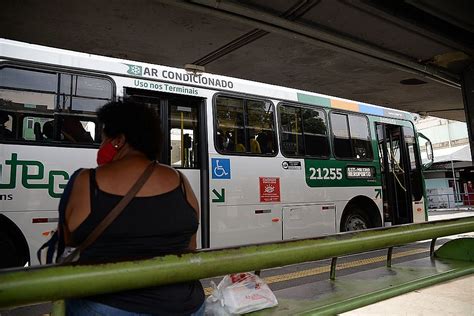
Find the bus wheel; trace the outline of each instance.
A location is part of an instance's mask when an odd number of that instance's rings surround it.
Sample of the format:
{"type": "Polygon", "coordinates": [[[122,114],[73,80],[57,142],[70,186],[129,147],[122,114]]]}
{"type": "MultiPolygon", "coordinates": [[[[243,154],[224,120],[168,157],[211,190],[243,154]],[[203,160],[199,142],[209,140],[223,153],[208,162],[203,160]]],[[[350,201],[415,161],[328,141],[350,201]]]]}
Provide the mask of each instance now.
{"type": "Polygon", "coordinates": [[[354,207],[344,215],[341,222],[341,231],[347,232],[348,231],[354,231],[367,229],[373,227],[370,220],[366,213],[357,207],[354,207]]]}
{"type": "Polygon", "coordinates": [[[24,242],[22,239],[16,238],[16,236],[12,230],[9,226],[0,225],[0,269],[15,267],[23,267],[29,261],[29,257],[28,250],[24,246],[24,242]]]}

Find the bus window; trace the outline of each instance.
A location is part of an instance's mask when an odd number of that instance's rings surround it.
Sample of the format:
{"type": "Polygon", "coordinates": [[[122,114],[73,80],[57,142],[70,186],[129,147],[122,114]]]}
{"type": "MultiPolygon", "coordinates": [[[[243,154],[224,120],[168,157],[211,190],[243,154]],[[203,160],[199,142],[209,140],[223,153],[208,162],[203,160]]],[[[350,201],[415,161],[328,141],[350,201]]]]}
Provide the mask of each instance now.
{"type": "Polygon", "coordinates": [[[348,124],[346,115],[335,113],[331,113],[331,123],[333,136],[334,142],[333,140],[334,146],[334,153],[336,157],[341,158],[352,158],[352,154],[350,140],[348,124]]]}
{"type": "Polygon", "coordinates": [[[281,135],[282,138],[281,143],[281,149],[283,154],[287,156],[297,156],[304,155],[304,151],[302,135],[301,124],[300,110],[295,107],[285,106],[281,106],[280,109],[281,135]]]}
{"type": "Polygon", "coordinates": [[[333,137],[334,149],[334,153],[337,158],[360,160],[372,160],[373,156],[367,119],[363,116],[357,115],[337,113],[331,113],[331,122],[333,137]]]}
{"type": "Polygon", "coordinates": [[[420,163],[420,158],[417,151],[416,142],[414,132],[412,128],[408,127],[403,127],[403,131],[408,155],[410,169],[409,171],[412,190],[413,200],[418,201],[422,199],[423,195],[423,188],[421,170],[419,167],[420,163]]]}
{"type": "MultiPolygon", "coordinates": [[[[1,139],[20,140],[29,140],[34,141],[41,136],[40,127],[36,124],[36,137],[35,134],[35,119],[36,115],[30,115],[26,113],[41,113],[41,116],[50,114],[52,119],[55,106],[57,83],[57,75],[53,73],[43,72],[17,68],[8,67],[0,68],[0,107],[2,111],[9,110],[8,120],[6,124],[9,124],[9,129],[11,133],[7,133],[9,137],[4,137],[1,139]],[[31,117],[25,120],[26,115],[31,117]]],[[[45,122],[41,121],[40,126],[45,122]]]]}
{"type": "Polygon", "coordinates": [[[285,156],[292,157],[304,156],[319,157],[329,157],[329,144],[327,136],[327,129],[324,112],[321,110],[295,107],[293,106],[283,105],[280,107],[282,152],[285,156]]]}
{"type": "Polygon", "coordinates": [[[100,143],[100,140],[95,138],[96,136],[96,123],[87,119],[75,117],[62,116],[56,120],[56,130],[54,123],[55,121],[53,117],[32,116],[28,115],[23,118],[21,138],[27,141],[44,142],[48,143],[55,142],[66,142],[82,144],[100,143]]]}
{"type": "Polygon", "coordinates": [[[184,168],[199,168],[198,141],[199,137],[198,114],[198,104],[182,104],[183,101],[179,100],[169,100],[170,108],[170,119],[169,123],[170,131],[170,143],[171,147],[170,156],[170,162],[173,167],[184,168]]]}
{"type": "Polygon", "coordinates": [[[9,67],[4,67],[0,69],[0,99],[2,108],[5,109],[20,111],[52,111],[55,107],[55,101],[57,86],[57,74],[9,67]]]}
{"type": "Polygon", "coordinates": [[[53,73],[43,72],[17,68],[5,67],[0,70],[0,87],[19,89],[30,90],[35,91],[56,92],[57,88],[57,74],[53,73]]]}
{"type": "Polygon", "coordinates": [[[329,143],[327,133],[327,129],[324,112],[322,111],[310,109],[302,109],[302,122],[304,138],[305,148],[305,156],[322,157],[329,157],[329,143]]]}
{"type": "Polygon", "coordinates": [[[348,115],[349,119],[350,133],[353,151],[353,158],[360,160],[371,160],[373,157],[372,151],[371,142],[369,131],[368,122],[366,118],[362,116],[352,115],[348,115]]]}
{"type": "Polygon", "coordinates": [[[247,132],[249,140],[250,153],[263,154],[272,154],[276,151],[273,145],[274,137],[273,126],[274,118],[273,107],[271,103],[258,101],[249,100],[247,103],[247,132]]]}
{"type": "Polygon", "coordinates": [[[217,151],[225,153],[234,153],[256,155],[274,155],[276,152],[275,140],[276,134],[274,128],[274,112],[273,105],[269,102],[221,96],[216,99],[216,120],[217,121],[215,142],[217,151]]]}
{"type": "Polygon", "coordinates": [[[60,74],[60,89],[59,108],[63,110],[70,110],[82,112],[94,112],[101,106],[111,100],[112,96],[112,85],[110,81],[102,78],[94,78],[76,75],[66,74],[60,74]]]}
{"type": "Polygon", "coordinates": [[[223,138],[223,142],[217,142],[218,150],[224,152],[246,152],[244,130],[244,100],[235,98],[223,97],[218,97],[216,101],[217,119],[217,126],[218,136],[223,138]]]}
{"type": "Polygon", "coordinates": [[[97,125],[95,121],[95,113],[98,108],[113,99],[112,81],[105,79],[79,75],[20,68],[4,67],[0,69],[0,109],[9,111],[13,113],[13,120],[19,123],[12,125],[12,134],[17,136],[17,140],[49,143],[94,144],[100,143],[100,136],[97,132],[97,125]]]}
{"type": "Polygon", "coordinates": [[[51,93],[34,92],[28,91],[14,90],[4,89],[0,88],[0,106],[4,109],[13,110],[11,111],[28,112],[32,111],[37,112],[42,112],[46,113],[54,111],[55,105],[55,99],[56,95],[51,93]]]}

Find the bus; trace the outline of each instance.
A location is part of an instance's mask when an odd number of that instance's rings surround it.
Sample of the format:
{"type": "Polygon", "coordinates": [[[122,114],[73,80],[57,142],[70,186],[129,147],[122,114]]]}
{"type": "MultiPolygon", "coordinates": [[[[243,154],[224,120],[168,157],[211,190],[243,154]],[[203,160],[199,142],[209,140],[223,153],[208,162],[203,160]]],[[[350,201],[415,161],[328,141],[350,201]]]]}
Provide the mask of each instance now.
{"type": "Polygon", "coordinates": [[[188,178],[198,198],[201,212],[198,242],[200,248],[211,248],[306,238],[355,230],[427,221],[427,207],[419,146],[429,146],[429,140],[419,138],[410,113],[317,93],[206,73],[88,54],[0,39],[0,239],[1,267],[38,264],[35,252],[50,237],[58,222],[57,208],[60,196],[71,174],[78,168],[94,168],[97,150],[101,141],[101,127],[97,120],[96,110],[105,103],[124,97],[147,104],[159,114],[163,135],[160,162],[180,169],[188,178]]]}

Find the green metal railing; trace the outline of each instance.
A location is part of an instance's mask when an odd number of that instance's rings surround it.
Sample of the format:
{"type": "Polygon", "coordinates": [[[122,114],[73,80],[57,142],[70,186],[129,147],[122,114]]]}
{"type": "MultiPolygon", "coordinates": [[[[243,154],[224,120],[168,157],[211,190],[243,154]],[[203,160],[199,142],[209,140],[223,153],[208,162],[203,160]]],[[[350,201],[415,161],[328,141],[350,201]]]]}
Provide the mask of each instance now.
{"type": "Polygon", "coordinates": [[[11,271],[7,270],[0,272],[0,309],[58,300],[75,297],[88,296],[119,291],[206,278],[244,271],[252,271],[298,263],[319,260],[407,244],[413,242],[474,231],[474,217],[398,226],[339,234],[318,238],[214,250],[202,251],[179,255],[170,255],[144,260],[93,265],[78,265],[48,266],[11,271]]]}

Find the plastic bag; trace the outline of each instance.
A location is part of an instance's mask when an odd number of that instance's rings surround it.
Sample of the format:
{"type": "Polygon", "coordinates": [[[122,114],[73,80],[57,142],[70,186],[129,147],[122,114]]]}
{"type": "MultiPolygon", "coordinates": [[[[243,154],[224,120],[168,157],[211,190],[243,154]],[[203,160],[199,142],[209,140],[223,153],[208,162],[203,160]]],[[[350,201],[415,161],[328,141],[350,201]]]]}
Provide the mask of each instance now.
{"type": "Polygon", "coordinates": [[[279,305],[277,299],[266,283],[256,275],[252,273],[240,273],[225,276],[217,287],[213,283],[214,290],[211,296],[209,296],[206,302],[206,315],[223,316],[247,313],[279,305]]]}

